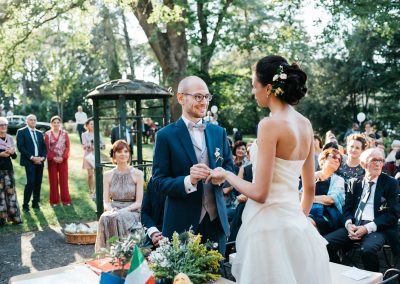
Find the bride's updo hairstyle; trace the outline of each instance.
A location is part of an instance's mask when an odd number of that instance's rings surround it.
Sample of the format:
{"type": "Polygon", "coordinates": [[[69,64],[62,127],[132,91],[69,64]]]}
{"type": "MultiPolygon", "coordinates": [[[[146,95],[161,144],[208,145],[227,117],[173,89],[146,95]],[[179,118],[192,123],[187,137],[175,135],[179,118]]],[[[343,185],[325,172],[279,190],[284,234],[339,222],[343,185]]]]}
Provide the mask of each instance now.
{"type": "Polygon", "coordinates": [[[307,79],[307,76],[304,71],[300,69],[299,65],[295,63],[289,65],[286,59],[280,56],[272,55],[263,58],[258,61],[255,66],[255,74],[259,82],[264,86],[268,84],[275,84],[273,80],[274,76],[279,74],[278,69],[279,71],[281,67],[282,72],[288,76],[284,79],[279,81],[280,86],[281,84],[282,93],[275,93],[276,97],[287,103],[291,105],[295,105],[299,103],[300,99],[304,97],[307,91],[305,84],[307,79]]]}

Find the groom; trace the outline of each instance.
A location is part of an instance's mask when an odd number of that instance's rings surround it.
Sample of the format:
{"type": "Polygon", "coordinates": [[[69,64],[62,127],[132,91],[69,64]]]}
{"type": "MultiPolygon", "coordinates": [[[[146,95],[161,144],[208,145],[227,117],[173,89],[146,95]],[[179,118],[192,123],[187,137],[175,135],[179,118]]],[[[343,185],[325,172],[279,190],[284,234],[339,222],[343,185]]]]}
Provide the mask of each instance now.
{"type": "Polygon", "coordinates": [[[231,171],[233,167],[231,152],[228,142],[226,133],[223,128],[212,124],[204,125],[202,119],[206,114],[207,108],[212,97],[209,93],[208,87],[203,80],[195,76],[190,76],[183,79],[178,86],[177,99],[182,108],[182,116],[177,122],[173,123],[158,131],[154,150],[153,169],[153,179],[158,185],[158,190],[166,194],[162,234],[170,239],[174,231],[180,233],[191,228],[194,232],[202,235],[203,243],[208,240],[219,243],[219,251],[224,255],[226,239],[229,229],[222,187],[224,180],[211,179],[209,183],[204,182],[209,176],[211,169],[220,166],[231,171]]]}

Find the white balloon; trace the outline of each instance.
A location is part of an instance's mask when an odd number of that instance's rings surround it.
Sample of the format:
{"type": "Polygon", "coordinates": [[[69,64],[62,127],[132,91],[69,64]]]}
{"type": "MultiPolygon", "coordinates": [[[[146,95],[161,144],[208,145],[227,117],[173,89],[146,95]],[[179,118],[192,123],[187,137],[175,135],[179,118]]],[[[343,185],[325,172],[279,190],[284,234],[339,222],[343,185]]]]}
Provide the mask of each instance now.
{"type": "Polygon", "coordinates": [[[366,115],[362,112],[361,112],[357,114],[357,119],[360,123],[364,121],[366,119],[366,115]]]}
{"type": "Polygon", "coordinates": [[[214,115],[215,114],[218,112],[218,107],[214,105],[211,107],[211,111],[214,115]]]}

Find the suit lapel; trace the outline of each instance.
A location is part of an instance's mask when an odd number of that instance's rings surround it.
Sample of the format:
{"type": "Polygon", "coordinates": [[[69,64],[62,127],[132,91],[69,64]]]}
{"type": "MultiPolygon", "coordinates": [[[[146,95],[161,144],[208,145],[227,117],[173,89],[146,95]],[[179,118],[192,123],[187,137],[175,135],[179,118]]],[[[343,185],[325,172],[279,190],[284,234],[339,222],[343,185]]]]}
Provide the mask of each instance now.
{"type": "Polygon", "coordinates": [[[381,198],[384,191],[384,185],[382,177],[382,173],[378,178],[377,183],[375,188],[374,203],[374,213],[376,217],[376,215],[381,205],[381,198]]]}
{"type": "Polygon", "coordinates": [[[214,169],[216,166],[216,164],[214,152],[216,148],[215,147],[214,139],[212,139],[213,135],[212,134],[212,130],[209,123],[206,127],[205,130],[205,137],[207,148],[208,155],[209,159],[209,165],[211,169],[214,169]]]}
{"type": "Polygon", "coordinates": [[[363,191],[363,185],[362,187],[363,178],[361,178],[356,181],[356,182],[354,195],[356,199],[355,209],[356,211],[358,207],[360,202],[363,191]]]}
{"type": "Polygon", "coordinates": [[[178,129],[178,135],[177,135],[183,147],[190,158],[190,159],[193,164],[197,164],[198,163],[191,138],[188,130],[184,122],[181,117],[175,124],[175,125],[178,129]]]}

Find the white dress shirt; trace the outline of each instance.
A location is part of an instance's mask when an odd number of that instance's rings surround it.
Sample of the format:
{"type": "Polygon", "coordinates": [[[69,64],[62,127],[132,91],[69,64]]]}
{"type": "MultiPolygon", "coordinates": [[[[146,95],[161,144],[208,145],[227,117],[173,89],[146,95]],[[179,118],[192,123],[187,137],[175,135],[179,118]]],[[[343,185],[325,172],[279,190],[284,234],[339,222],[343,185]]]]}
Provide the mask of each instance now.
{"type": "Polygon", "coordinates": [[[37,138],[35,130],[35,128],[32,128],[28,127],[29,131],[30,134],[34,144],[34,147],[35,155],[33,156],[37,157],[38,155],[38,146],[36,141],[38,141],[37,138]]]}
{"type": "MultiPolygon", "coordinates": [[[[372,185],[370,194],[361,216],[361,220],[364,221],[371,221],[371,222],[364,225],[366,228],[368,232],[368,234],[377,230],[377,225],[373,222],[374,218],[374,199],[376,188],[378,177],[376,177],[376,178],[372,180],[367,180],[365,177],[362,183],[363,189],[363,193],[362,191],[360,202],[365,193],[368,188],[368,183],[370,182],[374,182],[374,184],[372,185]]],[[[345,224],[345,227],[352,222],[351,220],[347,220],[345,224]]]]}
{"type": "Polygon", "coordinates": [[[84,112],[76,112],[75,115],[76,124],[85,124],[85,122],[86,122],[88,118],[87,119],[87,114],[84,112]]]}
{"type": "MultiPolygon", "coordinates": [[[[195,128],[191,129],[193,130],[189,130],[189,132],[198,145],[203,145],[204,137],[204,131],[200,131],[199,129],[195,128]]],[[[193,185],[192,184],[190,180],[190,175],[187,175],[184,180],[185,190],[187,194],[197,191],[197,184],[193,185]]],[[[187,127],[190,121],[190,120],[182,116],[182,119],[187,127]]],[[[201,119],[195,124],[202,124],[202,119],[201,119]]]]}

